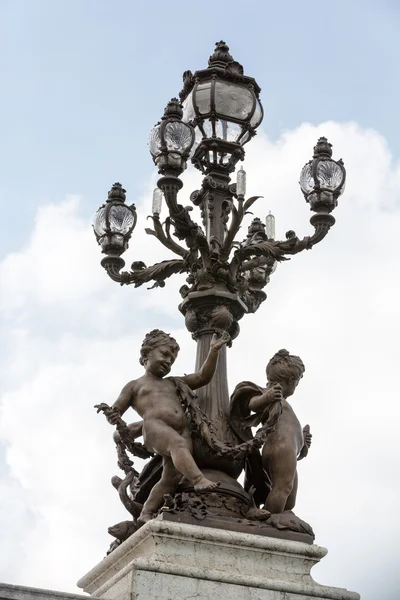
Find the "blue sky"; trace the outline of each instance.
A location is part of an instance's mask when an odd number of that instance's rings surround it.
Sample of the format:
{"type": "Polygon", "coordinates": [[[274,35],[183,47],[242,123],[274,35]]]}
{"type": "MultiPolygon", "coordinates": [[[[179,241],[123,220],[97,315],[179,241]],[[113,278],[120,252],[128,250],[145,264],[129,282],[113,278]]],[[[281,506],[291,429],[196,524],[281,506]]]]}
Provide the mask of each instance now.
{"type": "Polygon", "coordinates": [[[71,193],[83,194],[88,215],[100,204],[113,180],[121,180],[134,201],[154,169],[146,147],[148,132],[161,115],[166,102],[180,90],[182,71],[204,67],[216,41],[223,39],[230,45],[232,54],[261,85],[265,109],[264,130],[273,138],[303,122],[343,121],[356,120],[361,126],[375,128],[385,136],[395,157],[400,153],[398,114],[400,46],[398,39],[400,12],[395,2],[358,0],[323,3],[316,1],[259,1],[221,3],[205,1],[200,4],[175,1],[173,8],[160,1],[140,2],[121,0],[0,0],[0,66],[2,77],[0,147],[0,201],[13,216],[13,227],[5,226],[0,241],[1,254],[18,248],[24,240],[39,203],[71,193]]]}
{"type": "MultiPolygon", "coordinates": [[[[120,288],[108,279],[99,264],[100,256],[89,223],[114,181],[121,181],[138,208],[139,219],[126,260],[154,261],[167,257],[143,232],[157,175],[147,148],[147,136],[169,99],[180,92],[183,70],[204,68],[217,40],[225,39],[234,57],[261,86],[265,117],[255,141],[245,147],[249,195],[264,195],[253,210],[261,218],[271,209],[276,216],[278,237],[291,228],[301,236],[310,233],[308,211],[298,187],[298,176],[318,137],[325,134],[333,142],[335,158],[344,157],[349,179],[336,213],[337,225],[318,248],[278,267],[268,287],[268,299],[257,314],[241,321],[241,334],[229,352],[229,381],[231,390],[238,381],[252,379],[262,386],[266,361],[282,346],[303,357],[307,371],[294,399],[301,423],[310,423],[314,434],[312,454],[301,464],[298,512],[317,531],[317,542],[329,548],[329,554],[315,570],[317,581],[360,591],[364,600],[396,600],[400,586],[400,575],[395,560],[400,532],[395,519],[400,484],[392,478],[398,467],[398,341],[400,334],[400,258],[397,242],[400,225],[400,131],[399,122],[400,6],[397,1],[339,0],[331,4],[314,1],[176,2],[112,0],[0,0],[0,210],[0,580],[76,592],[75,581],[101,559],[109,543],[106,527],[126,517],[108,481],[116,470],[109,428],[93,411],[94,402],[112,402],[125,382],[140,374],[137,352],[145,332],[157,326],[173,333],[183,350],[176,364],[177,374],[193,369],[195,348],[177,310],[179,281],[171,282],[162,290],[120,288]]],[[[188,168],[183,195],[198,187],[199,178],[188,168]]]]}

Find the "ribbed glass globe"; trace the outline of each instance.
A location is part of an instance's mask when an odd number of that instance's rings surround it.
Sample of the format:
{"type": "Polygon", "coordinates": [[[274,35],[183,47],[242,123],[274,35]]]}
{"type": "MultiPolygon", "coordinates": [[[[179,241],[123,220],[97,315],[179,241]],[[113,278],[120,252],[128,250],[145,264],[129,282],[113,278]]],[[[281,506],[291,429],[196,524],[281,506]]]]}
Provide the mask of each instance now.
{"type": "MultiPolygon", "coordinates": [[[[344,171],[334,160],[322,160],[318,162],[316,173],[320,188],[335,192],[342,185],[344,177],[344,171]]],[[[313,162],[311,161],[304,166],[300,175],[300,186],[304,194],[308,195],[315,189],[315,182],[312,174],[313,166],[313,162]]],[[[339,192],[342,193],[343,189],[339,192]]]]}
{"type": "Polygon", "coordinates": [[[165,142],[168,150],[174,152],[184,153],[188,151],[192,144],[192,129],[184,123],[180,121],[174,121],[166,124],[164,135],[165,142]]]}
{"type": "Polygon", "coordinates": [[[333,191],[337,190],[341,186],[344,177],[344,173],[340,166],[336,162],[332,160],[325,160],[319,162],[317,168],[317,177],[319,181],[321,188],[327,189],[333,191]]]}
{"type": "MultiPolygon", "coordinates": [[[[108,217],[110,227],[110,232],[124,235],[128,233],[132,228],[134,224],[134,217],[132,211],[126,206],[122,204],[119,204],[111,206],[108,217]]],[[[94,229],[97,235],[101,236],[109,232],[107,231],[106,214],[107,205],[99,209],[96,214],[94,220],[94,229]]]]}
{"type": "Polygon", "coordinates": [[[134,224],[134,216],[131,210],[127,206],[123,205],[115,205],[111,207],[109,217],[111,232],[116,233],[127,234],[134,224]]]}
{"type": "Polygon", "coordinates": [[[105,234],[106,221],[105,218],[105,207],[101,207],[96,213],[94,219],[93,226],[95,233],[99,236],[101,236],[105,234]]]}
{"type": "Polygon", "coordinates": [[[157,156],[160,152],[161,145],[160,128],[160,124],[157,124],[151,131],[149,137],[148,143],[150,152],[153,156],[157,156]]]}
{"type": "Polygon", "coordinates": [[[303,168],[300,175],[300,181],[299,181],[301,189],[305,195],[311,193],[314,188],[315,184],[312,174],[312,162],[308,162],[303,168]]]}

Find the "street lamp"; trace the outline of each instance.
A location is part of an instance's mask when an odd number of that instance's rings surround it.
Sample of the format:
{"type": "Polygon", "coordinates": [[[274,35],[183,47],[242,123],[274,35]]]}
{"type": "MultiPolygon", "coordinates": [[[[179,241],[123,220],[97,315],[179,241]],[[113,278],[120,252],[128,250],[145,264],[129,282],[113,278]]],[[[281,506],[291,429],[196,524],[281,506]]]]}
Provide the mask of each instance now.
{"type": "MultiPolygon", "coordinates": [[[[346,173],[342,161],[332,160],[332,147],[325,138],[320,138],[315,146],[313,159],[303,168],[300,177],[300,186],[313,214],[310,220],[314,233],[301,239],[292,231],[287,231],[285,240],[276,240],[273,216],[267,217],[266,224],[255,217],[244,240],[237,237],[245,215],[260,196],[246,198],[246,174],[242,167],[237,173],[236,184],[230,178],[239,160],[244,160],[244,145],[254,136],[263,116],[259,86],[253,78],[244,75],[243,67],[233,59],[225,42],[218,42],[207,68],[196,72],[186,71],[179,102],[175,97],[169,102],[161,119],[151,132],[149,142],[150,152],[161,176],[153,195],[153,227],[145,230],[176,256],[147,267],[142,261],[135,261],[129,271],[123,271],[124,263],[121,254],[125,251],[136,220],[134,208],[125,206],[125,192],[119,184],[114,185],[106,204],[101,207],[96,215],[94,228],[97,239],[106,255],[102,262],[110,277],[121,284],[133,284],[137,287],[147,283],[162,287],[170,276],[176,273],[187,273],[186,283],[179,289],[182,299],[179,309],[184,316],[186,326],[197,343],[196,367],[200,368],[207,354],[213,333],[227,332],[232,342],[239,333],[239,321],[247,313],[255,313],[266,298],[264,290],[277,264],[304,250],[310,249],[324,238],[335,221],[331,213],[344,189],[346,173]],[[178,176],[185,170],[190,156],[194,166],[204,174],[200,189],[191,193],[190,201],[201,210],[201,225],[190,217],[191,206],[177,202],[182,183],[178,176]],[[161,206],[165,202],[168,213],[165,223],[160,220],[161,206]]],[[[229,418],[229,393],[227,379],[226,348],[220,350],[216,372],[210,384],[197,390],[200,410],[212,425],[215,435],[225,448],[237,445],[238,438],[229,418]]],[[[220,487],[229,495],[229,489],[240,487],[236,480],[243,467],[243,457],[230,457],[223,451],[216,452],[198,439],[194,439],[194,456],[201,469],[211,468],[221,474],[220,480],[226,482],[220,487]]]]}

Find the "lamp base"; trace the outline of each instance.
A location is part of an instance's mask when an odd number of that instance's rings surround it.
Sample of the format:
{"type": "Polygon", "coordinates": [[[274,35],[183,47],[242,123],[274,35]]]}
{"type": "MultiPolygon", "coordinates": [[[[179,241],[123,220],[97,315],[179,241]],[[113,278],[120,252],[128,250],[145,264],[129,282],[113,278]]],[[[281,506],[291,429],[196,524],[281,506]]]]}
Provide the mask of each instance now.
{"type": "Polygon", "coordinates": [[[210,481],[220,481],[219,487],[212,490],[200,493],[195,491],[193,487],[187,480],[183,479],[174,497],[170,496],[165,496],[165,503],[160,512],[158,519],[168,522],[182,523],[245,533],[302,542],[308,544],[313,544],[315,536],[311,526],[296,515],[291,511],[287,511],[277,514],[271,514],[267,511],[256,508],[250,495],[245,491],[240,483],[223,472],[205,469],[204,474],[210,481]]]}
{"type": "Polygon", "coordinates": [[[319,585],[311,577],[310,570],[328,552],[324,548],[299,542],[259,536],[155,519],[149,522],[134,534],[79,581],[78,586],[91,595],[110,600],[169,600],[195,598],[199,600],[225,600],[229,598],[239,598],[243,600],[300,600],[316,599],[339,600],[359,600],[360,595],[343,589],[319,585]]]}

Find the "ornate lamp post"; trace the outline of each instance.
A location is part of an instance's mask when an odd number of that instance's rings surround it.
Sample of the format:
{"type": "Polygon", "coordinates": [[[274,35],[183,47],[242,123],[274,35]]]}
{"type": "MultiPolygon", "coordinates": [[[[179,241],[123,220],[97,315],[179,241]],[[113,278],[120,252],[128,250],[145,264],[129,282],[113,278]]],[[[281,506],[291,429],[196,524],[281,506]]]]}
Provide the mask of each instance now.
{"type": "MultiPolygon", "coordinates": [[[[125,192],[118,183],[114,185],[107,201],[96,214],[94,230],[105,257],[101,263],[111,278],[121,284],[141,285],[153,280],[155,286],[165,286],[165,279],[176,273],[188,273],[187,284],[180,289],[182,300],[179,309],[185,317],[186,326],[197,343],[197,368],[205,361],[213,332],[227,332],[232,340],[239,334],[239,320],[247,313],[255,313],[267,296],[263,290],[277,264],[290,256],[311,248],[325,237],[335,220],[331,213],[344,189],[345,171],[342,161],[333,161],[331,145],[322,137],[315,146],[313,159],[303,168],[300,178],[301,189],[314,214],[310,220],[314,233],[301,239],[291,230],[283,241],[275,240],[273,218],[267,218],[267,229],[260,219],[254,219],[244,240],[236,240],[244,216],[259,196],[246,199],[246,175],[242,168],[237,173],[236,185],[229,179],[239,160],[244,160],[244,146],[254,135],[263,118],[263,109],[259,98],[260,88],[254,79],[243,74],[243,66],[233,60],[226,43],[218,42],[207,68],[196,72],[185,71],[180,100],[173,99],[169,102],[161,119],[151,132],[149,142],[150,152],[161,176],[153,198],[153,229],[146,229],[147,233],[154,236],[177,257],[147,267],[143,262],[134,262],[130,271],[123,271],[124,263],[121,254],[126,250],[136,219],[134,207],[125,206],[125,192]],[[200,208],[202,224],[195,223],[190,216],[191,208],[178,203],[178,194],[183,185],[178,176],[185,170],[190,155],[193,165],[204,174],[201,188],[191,193],[190,201],[200,208]],[[165,201],[169,213],[164,224],[160,220],[161,204],[165,201]]],[[[237,444],[239,440],[229,421],[229,395],[227,381],[226,348],[220,350],[216,374],[211,383],[199,390],[200,406],[211,423],[218,439],[228,446],[237,444]]],[[[199,441],[195,446],[194,455],[200,467],[220,471],[220,480],[234,484],[244,462],[216,454],[199,441]]]]}

